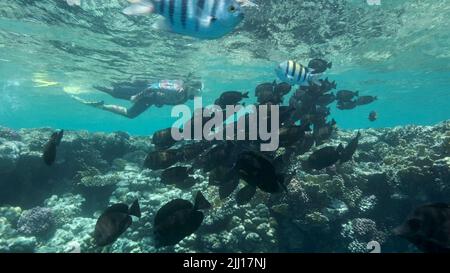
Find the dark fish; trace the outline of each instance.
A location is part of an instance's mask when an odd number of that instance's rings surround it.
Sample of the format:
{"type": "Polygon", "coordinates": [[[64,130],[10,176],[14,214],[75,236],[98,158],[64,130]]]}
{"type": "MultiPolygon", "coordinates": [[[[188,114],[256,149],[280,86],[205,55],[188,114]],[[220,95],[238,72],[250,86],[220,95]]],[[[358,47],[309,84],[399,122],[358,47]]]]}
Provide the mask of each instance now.
{"type": "Polygon", "coordinates": [[[317,150],[310,155],[307,161],[308,166],[314,169],[319,170],[329,167],[337,163],[340,158],[343,148],[342,144],[337,147],[338,148],[330,146],[317,150]]]}
{"type": "Polygon", "coordinates": [[[307,152],[311,150],[315,143],[315,139],[313,135],[311,134],[306,134],[304,138],[297,146],[296,153],[299,155],[305,154],[307,152]]]}
{"type": "Polygon", "coordinates": [[[306,123],[299,126],[296,125],[281,127],[279,131],[279,142],[281,147],[287,147],[291,146],[300,141],[304,138],[305,134],[307,131],[311,131],[310,126],[310,124],[306,123]]]}
{"type": "Polygon", "coordinates": [[[162,130],[161,130],[154,133],[152,137],[152,144],[154,144],[157,148],[161,148],[164,149],[169,148],[174,145],[177,141],[173,139],[171,132],[172,128],[167,128],[162,130]]]}
{"type": "Polygon", "coordinates": [[[137,199],[133,204],[129,207],[125,204],[121,203],[113,205],[106,209],[97,220],[93,237],[97,246],[105,246],[111,244],[116,241],[119,236],[127,230],[132,223],[131,215],[141,218],[140,206],[137,199]]]}
{"type": "Polygon", "coordinates": [[[358,146],[359,139],[362,133],[358,132],[356,137],[349,142],[346,147],[342,150],[340,160],[341,163],[344,163],[350,161],[355,153],[358,146]]]}
{"type": "Polygon", "coordinates": [[[255,193],[256,188],[268,193],[276,193],[281,191],[284,187],[284,179],[281,174],[277,173],[275,166],[270,160],[260,153],[252,151],[247,151],[240,154],[233,170],[238,177],[246,182],[248,185],[240,190],[237,195],[239,205],[249,201],[255,193]]]}
{"type": "Polygon", "coordinates": [[[328,116],[329,114],[330,116],[330,108],[329,108],[325,106],[318,105],[316,108],[316,113],[315,113],[318,118],[324,118],[328,116]]]}
{"type": "Polygon", "coordinates": [[[361,96],[356,100],[356,104],[360,106],[362,105],[366,105],[371,103],[377,100],[377,97],[375,96],[361,96]]]}
{"type": "Polygon", "coordinates": [[[59,146],[63,137],[64,131],[65,130],[61,130],[58,132],[54,132],[51,136],[47,143],[45,144],[42,157],[45,163],[49,166],[53,164],[56,158],[57,146],[59,146]]]}
{"type": "Polygon", "coordinates": [[[290,124],[288,123],[293,123],[296,122],[292,120],[294,112],[295,112],[295,108],[288,106],[279,106],[279,120],[280,120],[279,124],[281,125],[290,124]]]}
{"type": "Polygon", "coordinates": [[[154,170],[166,169],[167,168],[173,165],[178,162],[180,158],[180,154],[178,150],[170,149],[169,150],[159,151],[153,151],[149,153],[148,154],[145,159],[144,163],[144,167],[154,170]]]}
{"type": "Polygon", "coordinates": [[[203,171],[208,172],[218,166],[224,166],[228,165],[234,146],[232,142],[225,141],[213,147],[205,153],[201,155],[198,159],[196,163],[196,167],[198,166],[203,168],[203,171]]]}
{"type": "Polygon", "coordinates": [[[355,108],[356,108],[357,104],[355,101],[350,101],[346,102],[348,101],[342,102],[344,101],[338,101],[337,108],[340,110],[351,110],[355,108]]]}
{"type": "Polygon", "coordinates": [[[292,86],[290,84],[286,83],[278,83],[274,88],[274,93],[277,94],[282,97],[286,95],[292,90],[292,86]]]}
{"type": "Polygon", "coordinates": [[[376,121],[378,117],[378,116],[377,112],[373,111],[371,112],[370,112],[369,116],[369,120],[372,122],[376,121]]]}
{"type": "Polygon", "coordinates": [[[318,80],[321,82],[321,86],[324,93],[325,93],[332,90],[337,88],[337,85],[335,81],[330,82],[328,78],[324,79],[326,80],[318,80]]]}
{"type": "Polygon", "coordinates": [[[267,93],[266,92],[273,94],[271,93],[274,93],[274,89],[277,84],[276,85],[276,81],[275,81],[271,83],[263,83],[258,85],[255,89],[255,96],[258,97],[263,93],[267,93]]]}
{"type": "Polygon", "coordinates": [[[313,133],[316,143],[317,146],[321,145],[324,141],[330,138],[332,134],[336,129],[336,122],[333,118],[330,122],[320,125],[315,124],[313,133]]]}
{"type": "Polygon", "coordinates": [[[217,166],[217,167],[211,170],[209,174],[209,185],[220,185],[225,183],[228,181],[225,181],[226,175],[230,172],[230,168],[229,167],[221,166],[217,166]]]}
{"type": "Polygon", "coordinates": [[[413,211],[402,225],[393,230],[394,234],[405,238],[422,251],[428,253],[450,253],[450,205],[443,203],[437,203],[435,204],[425,205],[418,208],[413,211]]]}
{"type": "Polygon", "coordinates": [[[177,151],[180,158],[184,161],[190,161],[194,159],[200,155],[202,153],[213,145],[213,143],[209,141],[201,141],[185,145],[177,151]]]}
{"type": "Polygon", "coordinates": [[[332,103],[336,100],[336,97],[334,93],[329,93],[331,94],[325,94],[317,98],[317,101],[316,101],[318,105],[326,106],[332,103]]]}
{"type": "Polygon", "coordinates": [[[192,169],[187,167],[181,166],[177,166],[175,167],[171,167],[167,169],[164,170],[161,174],[161,183],[168,185],[173,185],[181,189],[184,189],[192,187],[195,183],[195,179],[189,176],[192,172],[192,169]]]}
{"type": "Polygon", "coordinates": [[[282,85],[277,85],[275,81],[272,83],[264,83],[257,86],[255,90],[255,95],[257,98],[257,102],[261,105],[270,104],[274,104],[276,105],[282,103],[282,97],[287,88],[282,85]],[[278,92],[275,91],[278,90],[278,92]]]}
{"type": "Polygon", "coordinates": [[[243,205],[249,202],[251,202],[250,201],[256,193],[257,187],[253,186],[254,185],[247,184],[241,189],[237,192],[236,197],[236,201],[238,205],[243,205]]]}
{"type": "Polygon", "coordinates": [[[219,106],[223,109],[225,109],[227,105],[234,106],[238,104],[241,101],[246,98],[249,98],[248,94],[250,93],[248,92],[244,92],[244,93],[236,91],[227,91],[229,92],[224,92],[220,97],[220,98],[215,101],[215,104],[219,106]]]}
{"type": "MultiPolygon", "coordinates": [[[[211,110],[207,108],[199,108],[194,110],[194,113],[191,118],[183,124],[183,131],[191,129],[190,130],[192,136],[194,131],[195,131],[195,126],[197,122],[203,129],[205,124],[216,116],[216,114],[220,115],[221,113],[223,116],[223,113],[211,112],[211,110]]],[[[189,140],[191,139],[186,139],[189,140]]]]}
{"type": "Polygon", "coordinates": [[[359,93],[357,90],[356,92],[348,90],[341,90],[337,92],[336,97],[338,101],[343,102],[349,102],[353,100],[353,99],[359,95],[359,93]]]}
{"type": "Polygon", "coordinates": [[[326,71],[327,69],[331,69],[332,67],[332,62],[328,62],[324,60],[315,58],[317,59],[313,59],[309,62],[308,67],[314,70],[313,73],[322,73],[326,71]]]}
{"type": "Polygon", "coordinates": [[[176,199],[169,202],[162,206],[158,211],[154,219],[154,232],[156,247],[175,245],[188,236],[194,233],[200,226],[204,218],[204,214],[198,210],[211,208],[211,205],[199,191],[196,196],[194,205],[189,201],[181,199],[176,199]]]}

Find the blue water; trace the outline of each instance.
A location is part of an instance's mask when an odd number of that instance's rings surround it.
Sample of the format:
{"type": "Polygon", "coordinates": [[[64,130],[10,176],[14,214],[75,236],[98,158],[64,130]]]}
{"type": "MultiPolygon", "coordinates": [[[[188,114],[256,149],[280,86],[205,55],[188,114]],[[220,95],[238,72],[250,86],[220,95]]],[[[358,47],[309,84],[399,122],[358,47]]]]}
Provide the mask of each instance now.
{"type": "MultiPolygon", "coordinates": [[[[95,84],[108,85],[116,81],[130,80],[134,77],[158,79],[176,79],[178,75],[194,74],[202,79],[205,85],[204,104],[211,104],[224,90],[249,90],[252,96],[246,103],[254,102],[254,86],[275,79],[274,68],[277,63],[286,59],[293,59],[305,64],[315,55],[307,51],[321,47],[325,59],[333,61],[334,67],[325,75],[338,83],[338,89],[359,90],[360,94],[378,96],[379,100],[372,104],[349,111],[341,111],[332,106],[332,116],[341,128],[389,127],[411,124],[425,125],[437,123],[450,118],[450,36],[447,29],[450,11],[444,0],[431,3],[394,1],[375,7],[368,7],[361,1],[339,2],[344,8],[344,15],[324,13],[311,23],[311,27],[337,28],[335,20],[340,20],[347,32],[340,32],[323,41],[314,42],[313,36],[324,37],[319,31],[309,33],[312,37],[292,37],[290,30],[268,31],[271,35],[264,37],[256,36],[249,24],[258,22],[257,10],[250,10],[247,20],[236,32],[217,41],[202,41],[165,33],[155,33],[145,28],[152,17],[131,25],[129,19],[120,17],[115,21],[110,17],[120,12],[121,4],[112,1],[110,6],[96,1],[82,1],[81,10],[45,2],[20,7],[20,12],[15,12],[19,4],[4,4],[5,12],[0,18],[0,125],[16,128],[48,127],[95,131],[125,131],[131,134],[148,135],[156,130],[170,126],[177,119],[170,117],[171,107],[152,108],[134,120],[128,119],[82,105],[69,98],[74,92],[88,100],[103,99],[107,103],[130,106],[129,102],[117,100],[95,91],[91,86],[95,84]],[[53,86],[37,87],[36,78],[54,82],[53,86]],[[377,111],[380,119],[373,123],[367,119],[370,111],[377,111]],[[105,25],[106,29],[100,27],[94,17],[105,25]],[[55,17],[44,21],[45,16],[55,17]],[[416,18],[411,22],[412,13],[416,18]]],[[[286,18],[280,17],[279,22],[291,17],[286,13],[286,18]]],[[[313,11],[301,10],[307,15],[313,11]]]]}

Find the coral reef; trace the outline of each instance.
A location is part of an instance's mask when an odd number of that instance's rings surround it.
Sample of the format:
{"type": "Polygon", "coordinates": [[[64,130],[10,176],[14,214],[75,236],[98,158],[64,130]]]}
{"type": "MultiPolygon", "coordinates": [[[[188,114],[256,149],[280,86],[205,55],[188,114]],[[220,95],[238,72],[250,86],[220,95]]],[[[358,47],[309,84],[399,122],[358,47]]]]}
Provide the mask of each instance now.
{"type": "MultiPolygon", "coordinates": [[[[0,170],[2,174],[0,200],[0,252],[69,252],[74,246],[84,252],[367,252],[367,242],[376,241],[380,243],[382,252],[405,252],[417,250],[391,234],[390,230],[402,222],[413,208],[424,203],[450,201],[450,159],[449,143],[450,121],[433,126],[413,126],[383,129],[361,130],[362,135],[358,149],[352,161],[319,171],[305,169],[302,164],[310,154],[292,154],[286,163],[289,180],[286,192],[271,195],[259,192],[248,205],[238,206],[233,196],[224,200],[219,200],[217,187],[208,185],[209,174],[196,169],[194,176],[200,181],[190,189],[181,190],[173,186],[160,183],[160,172],[141,168],[146,152],[153,149],[148,138],[129,136],[123,133],[106,134],[81,132],[67,132],[60,147],[54,167],[46,167],[40,156],[42,147],[50,134],[51,129],[20,130],[16,132],[0,127],[0,170]],[[209,210],[199,230],[173,247],[155,248],[153,238],[153,217],[162,205],[176,197],[192,201],[195,191],[202,191],[214,207],[209,210]],[[92,235],[98,216],[108,205],[119,202],[130,204],[137,198],[143,215],[112,245],[102,248],[94,247],[92,235]]],[[[354,138],[354,131],[338,131],[326,145],[336,145],[354,138]]]]}
{"type": "Polygon", "coordinates": [[[31,235],[38,236],[44,235],[49,232],[52,228],[54,224],[54,220],[52,210],[48,208],[40,207],[36,207],[29,210],[23,211],[17,223],[17,229],[19,232],[29,236],[31,235]]]}

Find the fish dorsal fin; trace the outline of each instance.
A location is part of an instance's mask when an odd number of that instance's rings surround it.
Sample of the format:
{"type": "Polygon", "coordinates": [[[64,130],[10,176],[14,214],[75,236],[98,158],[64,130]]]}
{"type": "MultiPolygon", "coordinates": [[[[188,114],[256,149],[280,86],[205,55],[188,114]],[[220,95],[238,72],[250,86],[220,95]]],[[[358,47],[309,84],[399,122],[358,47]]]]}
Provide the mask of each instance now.
{"type": "Polygon", "coordinates": [[[205,209],[210,209],[212,206],[209,202],[199,190],[196,195],[195,200],[194,210],[205,209]]]}
{"type": "Polygon", "coordinates": [[[182,210],[188,210],[193,209],[193,207],[192,203],[186,200],[180,199],[175,199],[171,201],[162,206],[158,212],[156,214],[154,221],[155,224],[161,223],[163,221],[168,217],[169,217],[176,212],[182,210]]]}
{"type": "Polygon", "coordinates": [[[141,213],[140,206],[137,198],[130,207],[129,210],[129,214],[135,216],[139,218],[141,217],[141,213]]]}
{"type": "Polygon", "coordinates": [[[121,203],[117,204],[114,204],[107,208],[104,213],[113,213],[113,212],[117,213],[121,213],[128,214],[129,209],[128,206],[128,205],[121,203]]]}

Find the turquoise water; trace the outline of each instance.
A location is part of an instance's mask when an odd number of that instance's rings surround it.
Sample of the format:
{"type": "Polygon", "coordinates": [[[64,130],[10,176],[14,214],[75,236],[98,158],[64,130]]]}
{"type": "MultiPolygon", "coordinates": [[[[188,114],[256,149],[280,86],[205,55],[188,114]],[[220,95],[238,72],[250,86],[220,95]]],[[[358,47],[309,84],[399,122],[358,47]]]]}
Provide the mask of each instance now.
{"type": "MultiPolygon", "coordinates": [[[[363,1],[304,1],[299,5],[292,1],[257,1],[259,8],[248,8],[245,21],[231,34],[219,40],[205,41],[155,31],[148,28],[156,17],[130,18],[120,14],[127,1],[106,1],[82,0],[80,7],[70,7],[63,1],[3,1],[0,6],[0,125],[16,128],[48,127],[97,131],[125,131],[131,134],[146,135],[158,129],[169,126],[176,120],[170,117],[171,107],[152,108],[134,120],[128,119],[82,105],[69,97],[74,93],[86,99],[99,99],[128,106],[128,102],[119,101],[95,91],[91,86],[135,79],[165,79],[176,78],[191,73],[205,82],[204,104],[210,104],[225,90],[247,90],[254,94],[255,85],[275,79],[274,66],[285,59],[293,59],[303,63],[314,57],[322,57],[333,62],[333,68],[325,75],[338,83],[338,89],[359,90],[361,94],[378,96],[378,102],[350,111],[340,111],[332,106],[332,115],[342,128],[388,127],[409,124],[427,125],[450,119],[450,33],[447,28],[450,23],[450,7],[447,1],[382,1],[380,6],[369,6],[363,1]],[[373,110],[378,112],[379,120],[374,123],[368,121],[368,113],[373,110]],[[36,87],[43,79],[52,86],[36,87]],[[289,5],[297,7],[293,11],[289,5]]],[[[247,104],[256,100],[253,95],[247,104]]]]}

